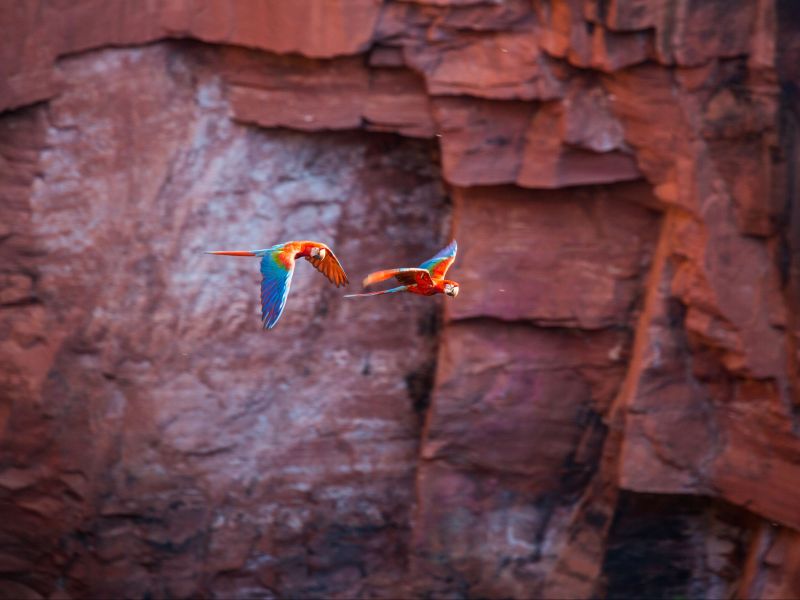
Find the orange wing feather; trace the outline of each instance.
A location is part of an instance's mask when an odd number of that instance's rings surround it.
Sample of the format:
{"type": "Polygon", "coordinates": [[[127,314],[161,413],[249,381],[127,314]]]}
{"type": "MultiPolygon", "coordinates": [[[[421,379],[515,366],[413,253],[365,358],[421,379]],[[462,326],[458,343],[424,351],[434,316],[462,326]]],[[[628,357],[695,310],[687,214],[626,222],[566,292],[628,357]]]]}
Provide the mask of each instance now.
{"type": "Polygon", "coordinates": [[[319,271],[334,284],[338,287],[347,285],[349,281],[341,265],[333,252],[325,244],[316,244],[320,247],[324,247],[326,251],[326,255],[324,259],[308,256],[304,257],[319,271]]]}

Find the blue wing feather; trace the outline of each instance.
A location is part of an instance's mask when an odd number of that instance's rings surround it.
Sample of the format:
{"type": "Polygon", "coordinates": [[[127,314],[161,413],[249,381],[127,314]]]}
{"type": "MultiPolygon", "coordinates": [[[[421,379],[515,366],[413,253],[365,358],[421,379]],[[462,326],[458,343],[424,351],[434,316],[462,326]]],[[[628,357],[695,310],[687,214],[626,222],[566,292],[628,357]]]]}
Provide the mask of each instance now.
{"type": "Polygon", "coordinates": [[[261,271],[262,275],[261,292],[262,320],[265,328],[273,328],[283,312],[290,288],[294,267],[287,269],[279,259],[280,249],[266,252],[261,261],[261,271]]]}
{"type": "MultiPolygon", "coordinates": [[[[442,263],[446,261],[453,262],[457,252],[457,243],[454,239],[450,244],[441,250],[433,257],[422,263],[419,267],[427,270],[433,274],[437,267],[442,263]]],[[[440,276],[444,277],[444,272],[440,276]]]]}

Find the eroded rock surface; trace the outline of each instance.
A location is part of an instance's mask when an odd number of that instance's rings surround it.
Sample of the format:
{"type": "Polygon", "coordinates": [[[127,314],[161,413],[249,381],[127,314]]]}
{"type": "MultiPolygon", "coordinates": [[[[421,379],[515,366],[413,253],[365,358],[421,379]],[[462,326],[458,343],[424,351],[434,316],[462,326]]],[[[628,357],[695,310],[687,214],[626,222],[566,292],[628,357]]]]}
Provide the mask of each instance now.
{"type": "Polygon", "coordinates": [[[70,83],[56,101],[29,114],[5,117],[16,125],[12,147],[22,163],[38,147],[39,162],[27,196],[27,229],[10,226],[8,236],[27,235],[28,245],[16,249],[34,281],[15,274],[6,289],[6,375],[24,376],[27,389],[12,400],[3,440],[4,533],[15,540],[13,571],[27,557],[38,559],[41,571],[21,581],[36,590],[54,589],[60,576],[70,593],[80,590],[101,595],[190,595],[256,586],[280,595],[351,592],[402,580],[420,426],[406,379],[431,368],[435,347],[429,324],[435,320],[435,305],[409,297],[382,308],[344,299],[308,265],[300,264],[281,325],[268,335],[259,330],[257,260],[204,256],[203,249],[258,248],[289,237],[324,239],[332,245],[355,280],[376,261],[393,265],[406,250],[423,256],[434,253],[443,240],[445,197],[428,143],[357,133],[310,135],[286,131],[257,131],[229,121],[218,78],[175,48],[156,47],[91,54],[63,62],[59,73],[70,83]]]}
{"type": "Polygon", "coordinates": [[[148,596],[606,597],[651,596],[779,598],[800,595],[798,384],[800,273],[798,188],[800,12],[791,0],[716,2],[685,0],[471,0],[196,2],[15,2],[0,12],[0,483],[0,590],[8,597],[148,596]],[[302,236],[330,240],[355,284],[374,267],[417,264],[454,236],[461,247],[452,275],[463,286],[457,300],[392,297],[345,300],[318,275],[301,264],[280,326],[267,334],[258,330],[256,261],[204,256],[202,249],[252,248],[302,236]]]}

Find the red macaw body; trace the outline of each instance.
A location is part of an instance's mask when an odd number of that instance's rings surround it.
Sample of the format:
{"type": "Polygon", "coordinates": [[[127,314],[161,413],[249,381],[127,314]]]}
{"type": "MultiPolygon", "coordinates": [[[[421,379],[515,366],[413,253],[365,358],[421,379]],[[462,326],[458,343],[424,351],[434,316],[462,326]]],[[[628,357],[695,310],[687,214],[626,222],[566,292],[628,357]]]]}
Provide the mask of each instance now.
{"type": "Polygon", "coordinates": [[[284,308],[289,291],[296,261],[299,258],[304,258],[338,287],[348,284],[347,277],[339,261],[327,245],[313,241],[290,241],[267,249],[250,251],[211,251],[206,253],[233,256],[260,256],[262,277],[261,290],[262,320],[265,328],[272,328],[278,321],[284,308]]]}
{"type": "Polygon", "coordinates": [[[348,295],[344,297],[358,297],[400,292],[406,292],[421,295],[430,296],[441,293],[453,297],[457,296],[459,289],[459,284],[454,281],[445,279],[446,272],[454,262],[457,251],[457,244],[455,240],[433,257],[416,268],[401,268],[379,271],[371,274],[364,279],[363,283],[365,287],[394,277],[403,285],[387,290],[348,295]]]}

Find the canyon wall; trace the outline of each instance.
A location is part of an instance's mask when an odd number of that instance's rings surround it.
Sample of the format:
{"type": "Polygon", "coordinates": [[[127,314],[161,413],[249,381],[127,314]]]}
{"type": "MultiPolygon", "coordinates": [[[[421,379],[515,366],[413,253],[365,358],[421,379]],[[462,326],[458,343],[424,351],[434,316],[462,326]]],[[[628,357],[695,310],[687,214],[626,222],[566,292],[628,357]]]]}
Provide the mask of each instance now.
{"type": "Polygon", "coordinates": [[[800,322],[800,182],[800,9],[789,0],[313,0],[234,2],[19,1],[0,13],[0,597],[431,597],[546,598],[713,597],[787,598],[800,595],[800,322]],[[348,300],[305,264],[299,265],[284,316],[274,331],[259,330],[257,261],[203,255],[203,249],[258,249],[286,239],[322,239],[334,248],[354,283],[374,268],[418,264],[454,237],[460,250],[450,276],[462,285],[458,299],[391,296],[348,300]]]}

